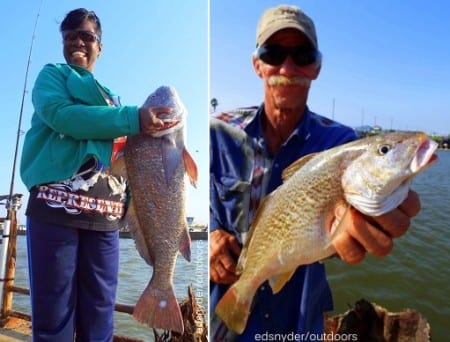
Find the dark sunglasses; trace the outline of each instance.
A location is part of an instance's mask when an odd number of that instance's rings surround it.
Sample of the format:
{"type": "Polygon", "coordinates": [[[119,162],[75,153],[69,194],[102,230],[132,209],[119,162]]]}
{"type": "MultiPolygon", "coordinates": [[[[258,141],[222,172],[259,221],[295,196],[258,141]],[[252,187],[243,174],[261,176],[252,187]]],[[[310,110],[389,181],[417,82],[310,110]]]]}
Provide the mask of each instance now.
{"type": "Polygon", "coordinates": [[[297,66],[304,66],[309,65],[315,63],[320,60],[321,56],[320,52],[312,47],[306,46],[301,46],[287,47],[276,45],[264,45],[256,49],[256,56],[261,60],[267,64],[274,66],[278,66],[282,64],[289,55],[297,66]]]}
{"type": "Polygon", "coordinates": [[[67,42],[68,41],[73,41],[77,39],[78,38],[84,41],[85,42],[92,43],[97,41],[99,42],[100,41],[100,37],[96,34],[92,32],[84,30],[72,30],[70,31],[64,31],[63,34],[63,40],[67,42]]]}

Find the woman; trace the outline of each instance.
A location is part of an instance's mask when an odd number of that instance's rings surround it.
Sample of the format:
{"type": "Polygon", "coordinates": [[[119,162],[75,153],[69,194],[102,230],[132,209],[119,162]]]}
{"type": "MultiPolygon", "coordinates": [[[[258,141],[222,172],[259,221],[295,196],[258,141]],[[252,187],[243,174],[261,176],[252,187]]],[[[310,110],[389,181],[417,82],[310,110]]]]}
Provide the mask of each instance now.
{"type": "Polygon", "coordinates": [[[102,49],[100,20],[94,12],[82,8],[70,11],[60,25],[63,41],[63,53],[67,64],[47,64],[38,76],[33,89],[32,100],[35,109],[30,130],[26,133],[21,162],[21,176],[30,193],[27,209],[27,235],[32,311],[33,341],[73,341],[76,331],[76,339],[82,341],[111,341],[113,334],[113,316],[118,274],[118,222],[125,210],[126,196],[126,184],[123,179],[112,176],[108,171],[113,160],[124,141],[124,136],[161,129],[165,126],[153,109],[134,106],[121,106],[112,92],[96,81],[92,73],[98,57],[102,49]]]}

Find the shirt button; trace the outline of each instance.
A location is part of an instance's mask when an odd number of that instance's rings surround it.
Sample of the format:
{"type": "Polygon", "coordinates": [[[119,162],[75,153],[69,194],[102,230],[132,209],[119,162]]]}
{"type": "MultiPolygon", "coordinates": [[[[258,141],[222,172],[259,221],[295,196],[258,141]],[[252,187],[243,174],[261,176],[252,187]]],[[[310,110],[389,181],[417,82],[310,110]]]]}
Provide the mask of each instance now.
{"type": "Polygon", "coordinates": [[[261,291],[264,291],[265,290],[265,286],[263,284],[260,288],[261,291]]]}
{"type": "Polygon", "coordinates": [[[278,168],[279,166],[278,162],[277,164],[276,162],[274,165],[275,168],[278,168]]]}
{"type": "Polygon", "coordinates": [[[267,319],[269,318],[269,314],[267,313],[263,315],[265,316],[264,317],[267,319]]]}

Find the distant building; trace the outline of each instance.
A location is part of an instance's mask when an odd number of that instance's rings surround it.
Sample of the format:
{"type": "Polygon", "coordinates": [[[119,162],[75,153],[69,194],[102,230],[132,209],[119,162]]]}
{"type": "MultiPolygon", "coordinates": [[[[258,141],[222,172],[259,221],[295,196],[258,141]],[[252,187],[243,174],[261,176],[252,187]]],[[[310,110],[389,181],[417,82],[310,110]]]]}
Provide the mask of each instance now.
{"type": "Polygon", "coordinates": [[[380,134],[383,131],[381,126],[377,125],[372,126],[366,125],[362,126],[361,126],[354,128],[359,138],[367,137],[368,136],[380,134]]]}

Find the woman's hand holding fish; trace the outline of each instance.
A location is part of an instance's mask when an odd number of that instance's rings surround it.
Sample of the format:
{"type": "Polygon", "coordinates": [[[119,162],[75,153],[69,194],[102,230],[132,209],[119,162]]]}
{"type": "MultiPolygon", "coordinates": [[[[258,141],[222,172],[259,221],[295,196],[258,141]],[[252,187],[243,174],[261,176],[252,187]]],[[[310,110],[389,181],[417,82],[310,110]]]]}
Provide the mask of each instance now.
{"type": "Polygon", "coordinates": [[[410,225],[410,220],[420,211],[420,203],[419,196],[414,191],[410,191],[407,197],[399,207],[386,214],[376,217],[367,217],[353,209],[347,210],[347,206],[339,205],[335,211],[336,218],[333,227],[342,220],[341,224],[345,227],[341,233],[337,236],[333,243],[337,253],[345,262],[352,264],[357,264],[363,260],[367,251],[378,257],[386,256],[393,249],[393,239],[401,236],[406,233],[410,225]]]}
{"type": "Polygon", "coordinates": [[[144,106],[139,108],[139,115],[140,129],[141,133],[146,134],[151,134],[161,130],[165,130],[165,125],[164,121],[159,118],[159,116],[169,114],[173,109],[166,107],[157,107],[159,108],[151,107],[146,107],[144,106]]]}
{"type": "Polygon", "coordinates": [[[210,253],[210,280],[219,284],[230,284],[235,282],[239,278],[236,274],[236,266],[238,257],[241,251],[241,247],[238,242],[237,238],[223,230],[219,229],[210,233],[209,237],[210,239],[209,243],[210,253]]]}

